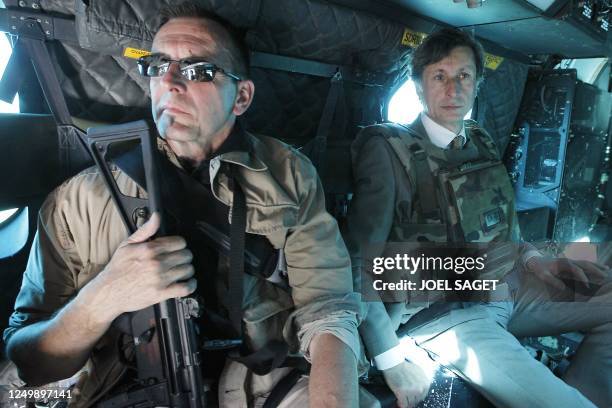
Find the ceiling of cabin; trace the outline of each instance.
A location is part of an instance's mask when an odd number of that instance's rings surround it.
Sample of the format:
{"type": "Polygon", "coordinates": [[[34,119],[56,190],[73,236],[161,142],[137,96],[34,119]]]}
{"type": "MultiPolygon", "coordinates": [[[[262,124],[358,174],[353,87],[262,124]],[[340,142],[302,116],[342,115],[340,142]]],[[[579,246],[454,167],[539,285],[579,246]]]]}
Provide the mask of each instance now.
{"type": "MultiPolygon", "coordinates": [[[[502,48],[526,55],[541,54],[557,54],[567,58],[577,58],[607,56],[612,56],[612,36],[603,32],[598,32],[586,22],[572,13],[574,2],[568,0],[484,0],[481,7],[468,8],[465,1],[456,3],[451,0],[357,0],[351,1],[331,0],[346,6],[365,9],[369,11],[385,15],[389,18],[402,21],[410,27],[430,32],[431,23],[472,29],[479,38],[487,40],[502,48]]],[[[594,4],[601,9],[606,7],[603,0],[591,0],[583,3],[594,4]]]]}

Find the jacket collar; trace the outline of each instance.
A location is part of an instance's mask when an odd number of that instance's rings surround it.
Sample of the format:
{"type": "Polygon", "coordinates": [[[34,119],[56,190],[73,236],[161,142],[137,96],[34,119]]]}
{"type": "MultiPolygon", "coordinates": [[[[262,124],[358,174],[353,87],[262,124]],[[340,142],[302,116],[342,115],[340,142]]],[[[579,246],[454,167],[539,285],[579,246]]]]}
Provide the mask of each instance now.
{"type": "Polygon", "coordinates": [[[257,156],[257,152],[254,146],[257,140],[253,135],[245,130],[241,130],[243,139],[247,150],[239,150],[226,152],[219,155],[212,159],[211,162],[216,159],[223,162],[232,163],[253,171],[264,171],[268,169],[265,163],[257,156]]]}
{"type": "MultiPolygon", "coordinates": [[[[258,157],[254,146],[257,140],[252,134],[245,130],[238,120],[232,131],[234,135],[242,138],[239,150],[231,150],[215,156],[209,161],[209,168],[212,181],[220,167],[220,162],[232,163],[253,171],[264,171],[268,169],[265,163],[258,157]]],[[[165,140],[158,138],[158,147],[174,165],[184,170],[184,169],[177,157],[165,140]]]]}

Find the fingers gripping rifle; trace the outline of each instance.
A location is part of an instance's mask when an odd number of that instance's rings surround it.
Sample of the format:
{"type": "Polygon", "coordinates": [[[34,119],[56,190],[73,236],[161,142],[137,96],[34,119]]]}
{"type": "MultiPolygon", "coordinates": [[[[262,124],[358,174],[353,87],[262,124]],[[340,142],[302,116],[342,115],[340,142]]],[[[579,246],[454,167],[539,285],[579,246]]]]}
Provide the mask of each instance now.
{"type": "MultiPolygon", "coordinates": [[[[137,312],[123,314],[114,323],[120,330],[131,335],[134,341],[139,385],[133,390],[120,394],[102,402],[99,406],[104,408],[135,407],[173,407],[206,408],[204,385],[201,372],[195,320],[198,314],[198,302],[191,298],[173,298],[137,312]]],[[[161,224],[156,237],[166,234],[161,199],[158,154],[155,135],[144,120],[124,124],[89,128],[84,140],[107,186],[127,229],[132,233],[137,229],[138,220],[147,217],[154,212],[158,212],[161,218],[161,224]],[[133,153],[140,145],[144,169],[146,198],[126,196],[119,190],[109,165],[129,152],[133,153]]]]}

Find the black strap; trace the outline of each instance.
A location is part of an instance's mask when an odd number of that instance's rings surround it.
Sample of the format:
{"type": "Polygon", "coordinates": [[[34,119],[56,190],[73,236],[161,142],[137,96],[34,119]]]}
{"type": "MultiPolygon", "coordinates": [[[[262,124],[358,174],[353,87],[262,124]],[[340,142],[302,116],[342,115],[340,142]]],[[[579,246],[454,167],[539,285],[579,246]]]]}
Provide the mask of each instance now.
{"type": "Polygon", "coordinates": [[[421,310],[409,319],[405,324],[401,325],[397,332],[398,337],[405,336],[411,331],[423,326],[444,315],[450,313],[450,311],[460,309],[466,307],[465,303],[458,301],[449,301],[441,300],[434,303],[428,307],[421,310]]]}
{"type": "Polygon", "coordinates": [[[250,57],[250,66],[256,68],[271,69],[315,76],[332,78],[339,72],[345,81],[356,82],[368,86],[382,87],[386,81],[384,73],[378,73],[356,69],[346,66],[330,64],[304,59],[260,52],[251,52],[250,57]]]}
{"type": "Polygon", "coordinates": [[[74,17],[69,17],[54,15],[41,11],[40,8],[36,9],[14,5],[7,0],[5,0],[6,8],[0,8],[0,31],[19,36],[30,35],[29,30],[37,26],[37,32],[40,32],[45,40],[57,40],[75,45],[79,45],[76,26],[74,17]]]}
{"type": "Polygon", "coordinates": [[[24,76],[22,72],[24,66],[29,63],[27,56],[21,47],[14,47],[1,80],[0,81],[0,100],[10,104],[12,103],[23,82],[24,76]]]}
{"type": "MultiPolygon", "coordinates": [[[[432,174],[427,155],[425,151],[421,149],[413,153],[417,183],[416,187],[419,197],[418,205],[420,206],[420,212],[425,219],[440,219],[441,215],[441,210],[437,198],[436,181],[432,182],[432,174]]],[[[424,222],[426,220],[420,220],[420,222],[424,222]]]]}
{"type": "Polygon", "coordinates": [[[236,180],[236,169],[232,166],[231,168],[233,197],[230,233],[230,264],[228,284],[230,300],[229,301],[228,312],[230,320],[240,338],[242,335],[243,281],[246,225],[246,202],[244,194],[240,185],[236,180]]]}
{"type": "Polygon", "coordinates": [[[22,45],[28,53],[31,59],[45,98],[54,117],[58,125],[71,125],[73,122],[64,97],[57,75],[47,48],[43,40],[20,37],[18,41],[18,45],[22,45]]]}
{"type": "Polygon", "coordinates": [[[302,370],[294,369],[279,381],[272,390],[262,407],[263,408],[275,408],[279,406],[282,401],[299,380],[303,374],[304,374],[302,370]]]}
{"type": "Polygon", "coordinates": [[[3,76],[0,86],[0,99],[12,101],[21,84],[20,76],[18,71],[27,59],[26,54],[30,58],[45,98],[58,127],[59,151],[59,158],[65,178],[74,173],[82,160],[83,147],[79,135],[79,130],[75,128],[55,69],[45,42],[50,40],[57,39],[73,42],[76,37],[73,19],[54,17],[26,7],[21,7],[17,9],[0,9],[0,30],[4,30],[18,36],[8,68],[8,73],[3,76]]]}
{"type": "Polygon", "coordinates": [[[337,109],[337,105],[339,101],[344,99],[343,77],[338,71],[331,80],[330,88],[318,127],[316,137],[309,142],[309,147],[306,149],[310,151],[310,159],[317,170],[320,178],[324,179],[325,165],[325,159],[327,147],[327,142],[333,126],[333,120],[337,109]]]}
{"type": "Polygon", "coordinates": [[[250,353],[243,345],[242,349],[233,350],[228,353],[228,357],[246,366],[257,375],[263,375],[267,374],[273,370],[284,365],[286,361],[288,352],[288,346],[285,341],[277,340],[272,340],[268,342],[261,348],[254,352],[250,353]]]}
{"type": "MultiPolygon", "coordinates": [[[[230,320],[239,337],[242,338],[243,296],[244,256],[245,248],[246,222],[246,200],[240,184],[236,180],[237,170],[232,166],[230,171],[233,194],[230,234],[230,267],[228,283],[230,298],[228,308],[228,312],[230,320]]],[[[257,375],[264,375],[281,366],[288,353],[288,346],[285,341],[277,340],[271,340],[260,349],[252,353],[248,353],[244,344],[242,348],[229,353],[229,357],[247,366],[257,375]]]]}

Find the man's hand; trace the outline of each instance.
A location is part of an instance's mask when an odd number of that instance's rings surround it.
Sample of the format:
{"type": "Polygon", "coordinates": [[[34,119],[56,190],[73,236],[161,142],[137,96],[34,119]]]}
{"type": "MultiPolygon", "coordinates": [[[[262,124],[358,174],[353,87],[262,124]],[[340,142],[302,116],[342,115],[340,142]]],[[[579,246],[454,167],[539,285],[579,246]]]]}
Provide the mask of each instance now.
{"type": "Polygon", "coordinates": [[[397,406],[400,408],[413,408],[427,396],[430,386],[430,380],[422,369],[417,365],[413,363],[404,361],[404,362],[391,368],[382,371],[385,381],[397,398],[397,406]]]}
{"type": "Polygon", "coordinates": [[[97,341],[103,336],[114,319],[123,312],[138,310],[172,297],[187,295],[195,290],[194,270],[191,264],[192,256],[182,237],[164,237],[147,241],[158,230],[160,223],[159,214],[154,214],[152,218],[121,244],[103,271],[79,291],[76,297],[65,306],[51,319],[34,323],[19,330],[12,336],[7,347],[8,356],[20,367],[20,374],[30,385],[40,385],[70,377],[84,365],[97,341]]]}
{"type": "Polygon", "coordinates": [[[602,283],[608,273],[608,268],[599,264],[583,260],[573,260],[566,258],[555,258],[549,259],[539,256],[535,256],[528,259],[526,263],[526,270],[544,282],[559,290],[564,290],[566,287],[564,280],[574,281],[581,284],[587,288],[593,283],[602,283]]]}
{"type": "Polygon", "coordinates": [[[187,296],[197,288],[192,263],[193,255],[186,247],[186,242],[182,237],[174,236],[161,237],[149,240],[157,231],[160,225],[160,216],[155,212],[148,221],[129,237],[121,243],[104,270],[92,281],[96,294],[93,303],[99,305],[101,313],[104,313],[104,320],[112,320],[124,312],[136,311],[170,298],[187,296]]]}

